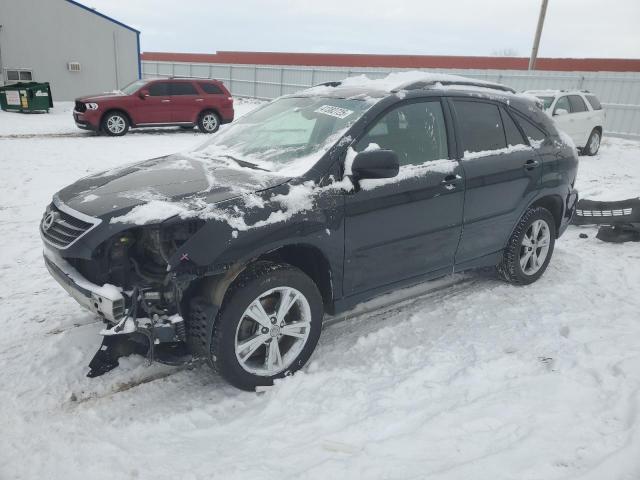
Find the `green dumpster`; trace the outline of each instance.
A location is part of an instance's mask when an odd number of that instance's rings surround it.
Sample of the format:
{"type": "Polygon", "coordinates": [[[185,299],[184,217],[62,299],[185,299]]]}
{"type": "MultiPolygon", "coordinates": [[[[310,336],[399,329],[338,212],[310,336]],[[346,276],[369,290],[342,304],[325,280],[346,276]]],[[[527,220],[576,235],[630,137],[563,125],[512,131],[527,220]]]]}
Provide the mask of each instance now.
{"type": "Polygon", "coordinates": [[[5,111],[28,112],[44,111],[48,112],[53,106],[51,91],[50,86],[48,82],[21,82],[9,85],[0,88],[0,108],[5,111]]]}

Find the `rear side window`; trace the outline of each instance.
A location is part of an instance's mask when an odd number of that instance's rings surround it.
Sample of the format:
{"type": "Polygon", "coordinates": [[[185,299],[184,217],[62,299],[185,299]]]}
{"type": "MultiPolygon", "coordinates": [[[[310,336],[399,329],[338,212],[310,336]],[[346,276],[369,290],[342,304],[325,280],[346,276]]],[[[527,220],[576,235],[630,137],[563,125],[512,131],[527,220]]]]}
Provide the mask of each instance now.
{"type": "Polygon", "coordinates": [[[157,82],[150,84],[148,90],[150,96],[169,96],[169,86],[168,82],[157,82]]]}
{"type": "Polygon", "coordinates": [[[521,115],[517,115],[517,120],[523,131],[528,139],[530,144],[536,146],[546,139],[546,135],[544,131],[537,127],[531,122],[521,115]]]}
{"type": "Polygon", "coordinates": [[[602,106],[599,100],[598,99],[595,95],[586,95],[586,97],[589,102],[594,110],[602,110],[602,106]]]}
{"type": "Polygon", "coordinates": [[[221,89],[216,85],[212,83],[200,83],[198,84],[203,91],[208,94],[221,94],[223,93],[221,89]]]}
{"type": "Polygon", "coordinates": [[[503,122],[507,144],[508,146],[512,146],[526,144],[522,135],[520,131],[511,117],[502,107],[500,110],[503,122]]]}
{"type": "Polygon", "coordinates": [[[170,95],[197,95],[197,91],[192,83],[188,82],[172,82],[170,85],[170,95]]]}
{"type": "Polygon", "coordinates": [[[487,103],[455,100],[454,102],[456,114],[461,131],[465,153],[470,153],[501,149],[506,147],[506,143],[505,134],[499,110],[496,105],[487,103]]]}
{"type": "Polygon", "coordinates": [[[571,112],[574,113],[578,113],[583,112],[588,110],[584,101],[580,96],[576,95],[571,95],[567,98],[569,98],[569,102],[571,106],[571,112]]]}

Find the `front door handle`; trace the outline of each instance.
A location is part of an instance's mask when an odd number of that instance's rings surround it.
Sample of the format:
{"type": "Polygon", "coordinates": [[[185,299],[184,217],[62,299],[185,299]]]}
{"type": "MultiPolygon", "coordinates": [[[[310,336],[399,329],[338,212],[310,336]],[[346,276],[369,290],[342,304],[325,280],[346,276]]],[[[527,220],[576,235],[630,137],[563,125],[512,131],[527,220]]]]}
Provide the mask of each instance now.
{"type": "Polygon", "coordinates": [[[205,99],[199,98],[195,99],[196,102],[201,102],[205,99]]]}
{"type": "Polygon", "coordinates": [[[455,189],[456,188],[456,184],[462,179],[462,177],[456,174],[456,175],[451,174],[444,177],[444,178],[441,182],[441,183],[444,187],[446,189],[450,191],[455,189]]]}
{"type": "Polygon", "coordinates": [[[527,170],[534,170],[534,169],[539,167],[539,161],[530,159],[525,162],[524,167],[527,170]]]}

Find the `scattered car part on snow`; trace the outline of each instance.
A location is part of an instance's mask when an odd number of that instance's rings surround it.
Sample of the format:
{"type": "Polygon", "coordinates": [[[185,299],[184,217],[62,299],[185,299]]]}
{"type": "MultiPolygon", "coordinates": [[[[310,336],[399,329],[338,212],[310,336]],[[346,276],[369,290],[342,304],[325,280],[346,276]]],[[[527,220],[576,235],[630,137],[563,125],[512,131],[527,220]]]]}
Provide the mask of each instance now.
{"type": "Polygon", "coordinates": [[[572,222],[577,225],[602,225],[595,237],[605,242],[620,243],[631,241],[640,241],[640,198],[632,198],[619,201],[596,201],[585,199],[579,200],[576,210],[576,214],[572,222]]]}

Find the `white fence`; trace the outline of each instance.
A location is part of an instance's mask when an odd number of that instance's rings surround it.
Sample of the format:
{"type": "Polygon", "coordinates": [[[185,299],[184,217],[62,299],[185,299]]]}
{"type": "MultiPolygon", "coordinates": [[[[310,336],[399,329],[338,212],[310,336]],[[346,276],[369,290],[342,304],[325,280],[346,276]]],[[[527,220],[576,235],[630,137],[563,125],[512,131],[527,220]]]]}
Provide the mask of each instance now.
{"type": "MultiPolygon", "coordinates": [[[[609,134],[640,139],[640,73],[594,72],[575,72],[500,70],[478,70],[428,69],[432,71],[456,74],[506,84],[519,91],[533,89],[582,89],[591,91],[597,95],[607,112],[605,131],[609,134]]],[[[269,99],[300,90],[324,82],[341,80],[349,76],[364,74],[371,78],[380,78],[392,71],[398,71],[404,69],[319,67],[219,64],[143,61],[143,78],[178,76],[204,78],[216,78],[224,82],[233,95],[269,99]]]]}

